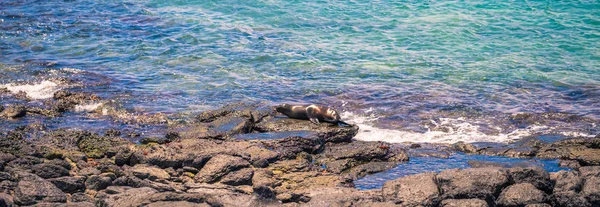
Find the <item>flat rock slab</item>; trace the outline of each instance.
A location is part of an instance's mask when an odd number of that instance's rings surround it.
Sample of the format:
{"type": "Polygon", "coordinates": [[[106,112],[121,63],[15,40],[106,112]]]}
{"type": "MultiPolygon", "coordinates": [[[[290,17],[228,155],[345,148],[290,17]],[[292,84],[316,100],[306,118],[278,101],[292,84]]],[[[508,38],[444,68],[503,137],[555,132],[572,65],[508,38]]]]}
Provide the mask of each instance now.
{"type": "Polygon", "coordinates": [[[52,183],[41,178],[36,175],[28,175],[28,177],[19,181],[14,193],[15,197],[15,203],[19,205],[31,205],[40,202],[58,202],[62,203],[67,201],[67,195],[58,188],[52,183]]]}
{"type": "Polygon", "coordinates": [[[218,181],[222,177],[227,174],[233,171],[250,166],[250,163],[242,158],[226,155],[219,154],[211,158],[200,171],[195,177],[196,182],[201,182],[212,183],[218,181]]]}
{"type": "Polygon", "coordinates": [[[443,200],[440,205],[440,207],[488,207],[488,205],[486,201],[479,199],[446,199],[448,200],[443,200]]]}
{"type": "Polygon", "coordinates": [[[509,180],[508,177],[502,168],[471,168],[462,170],[458,169],[446,170],[441,172],[437,175],[438,183],[440,186],[443,198],[475,198],[484,199],[495,198],[500,193],[501,189],[509,184],[509,180]]]}
{"type": "Polygon", "coordinates": [[[318,136],[322,137],[328,142],[347,142],[351,141],[354,136],[358,133],[358,126],[347,127],[343,127],[327,123],[314,124],[307,120],[302,120],[287,118],[274,118],[261,122],[255,125],[254,128],[256,131],[265,132],[274,132],[297,131],[310,131],[314,132],[318,134],[318,136]]]}
{"type": "Polygon", "coordinates": [[[430,206],[435,206],[439,203],[440,195],[436,181],[436,177],[435,173],[424,173],[422,174],[412,175],[386,182],[382,189],[382,194],[385,201],[392,201],[398,204],[409,206],[415,206],[419,205],[430,206]]]}
{"type": "Polygon", "coordinates": [[[272,140],[281,139],[289,137],[301,137],[305,138],[317,136],[318,134],[317,132],[304,130],[300,130],[296,131],[292,131],[272,132],[254,133],[242,134],[238,134],[233,136],[234,139],[241,140],[272,140]]]}

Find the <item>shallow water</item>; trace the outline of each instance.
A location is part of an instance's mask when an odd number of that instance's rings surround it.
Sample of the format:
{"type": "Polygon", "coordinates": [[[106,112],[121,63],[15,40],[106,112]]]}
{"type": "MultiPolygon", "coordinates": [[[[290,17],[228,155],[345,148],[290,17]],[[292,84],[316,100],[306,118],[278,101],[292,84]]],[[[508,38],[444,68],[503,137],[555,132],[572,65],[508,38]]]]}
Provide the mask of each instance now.
{"type": "Polygon", "coordinates": [[[527,159],[502,157],[496,156],[474,155],[467,155],[460,153],[451,155],[448,159],[433,157],[411,157],[409,162],[401,164],[394,168],[386,171],[369,175],[354,181],[356,188],[364,190],[371,189],[381,188],[386,181],[393,180],[405,176],[427,172],[440,172],[444,170],[459,168],[461,169],[470,167],[468,160],[500,163],[506,167],[523,166],[538,166],[542,167],[549,172],[556,172],[562,170],[570,170],[567,168],[562,168],[558,166],[558,160],[527,159]]]}
{"type": "MultiPolygon", "coordinates": [[[[476,1],[447,2],[391,1],[319,1],[315,2],[264,0],[232,1],[145,1],[127,0],[121,1],[5,0],[0,2],[0,84],[16,90],[25,90],[33,99],[42,99],[58,88],[93,92],[130,110],[148,113],[162,112],[167,113],[194,112],[215,108],[230,102],[258,102],[269,105],[286,102],[317,103],[331,105],[344,112],[344,118],[362,128],[357,138],[365,140],[383,140],[391,142],[478,142],[482,141],[507,142],[532,134],[554,134],[568,136],[593,136],[600,133],[600,4],[595,1],[535,1],[492,3],[476,1]],[[523,122],[510,118],[520,113],[532,113],[537,119],[523,122]],[[565,120],[552,117],[547,114],[575,114],[578,118],[565,120]],[[62,76],[73,80],[66,83],[57,82],[62,76]]],[[[77,126],[76,121],[50,124],[64,126],[77,126]]],[[[0,97],[5,105],[9,98],[0,97]]]]}

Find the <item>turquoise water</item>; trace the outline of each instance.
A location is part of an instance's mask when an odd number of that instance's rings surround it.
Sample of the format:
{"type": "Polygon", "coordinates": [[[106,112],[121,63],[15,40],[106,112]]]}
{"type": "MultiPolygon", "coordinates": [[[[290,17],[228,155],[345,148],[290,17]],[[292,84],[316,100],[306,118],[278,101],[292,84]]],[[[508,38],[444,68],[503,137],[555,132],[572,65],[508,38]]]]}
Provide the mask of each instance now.
{"type": "Polygon", "coordinates": [[[424,133],[427,141],[449,142],[458,140],[507,141],[523,134],[542,133],[593,136],[599,132],[600,106],[600,3],[596,1],[516,1],[510,2],[450,1],[299,1],[255,0],[233,1],[132,1],[2,0],[0,4],[0,84],[33,84],[62,77],[73,77],[75,82],[62,87],[94,92],[106,99],[116,100],[125,107],[139,111],[173,113],[184,111],[200,111],[239,101],[272,104],[291,102],[329,104],[345,112],[345,118],[370,130],[361,135],[363,139],[375,140],[383,134],[387,141],[423,141],[419,138],[424,133]],[[516,113],[568,113],[583,117],[573,121],[550,119],[524,124],[508,120],[516,113]]]}

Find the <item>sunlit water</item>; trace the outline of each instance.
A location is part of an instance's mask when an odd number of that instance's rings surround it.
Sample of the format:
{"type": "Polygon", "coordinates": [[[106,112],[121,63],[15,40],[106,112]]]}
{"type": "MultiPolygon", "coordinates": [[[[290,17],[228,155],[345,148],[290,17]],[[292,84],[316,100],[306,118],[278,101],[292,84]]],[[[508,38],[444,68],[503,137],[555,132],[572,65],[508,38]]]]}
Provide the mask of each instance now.
{"type": "MultiPolygon", "coordinates": [[[[34,102],[49,98],[55,90],[66,89],[93,92],[128,109],[147,113],[162,112],[166,113],[195,112],[215,108],[231,102],[255,102],[270,105],[287,102],[328,104],[343,112],[345,119],[360,126],[359,139],[395,142],[471,142],[482,141],[505,142],[536,133],[570,136],[594,136],[599,132],[600,106],[600,4],[596,1],[525,1],[492,3],[477,1],[342,1],[280,1],[276,0],[214,1],[207,0],[189,1],[134,1],[2,0],[0,4],[0,84],[12,92],[25,91],[34,102]],[[516,122],[510,118],[520,113],[531,113],[541,118],[531,122],[516,122]],[[581,118],[568,120],[549,118],[544,113],[570,113],[581,118]],[[66,77],[73,81],[60,84],[60,77],[66,77]]],[[[78,119],[94,128],[105,126],[83,118],[50,124],[78,126],[78,119]]],[[[10,98],[0,97],[4,105],[10,98]]]]}

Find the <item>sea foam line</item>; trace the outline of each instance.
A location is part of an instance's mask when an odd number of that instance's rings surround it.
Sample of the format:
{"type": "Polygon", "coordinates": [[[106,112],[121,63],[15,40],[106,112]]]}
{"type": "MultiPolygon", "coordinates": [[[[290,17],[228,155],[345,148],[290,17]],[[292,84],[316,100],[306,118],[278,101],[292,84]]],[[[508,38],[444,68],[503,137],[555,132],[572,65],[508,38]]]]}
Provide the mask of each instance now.
{"type": "MultiPolygon", "coordinates": [[[[360,129],[355,138],[359,140],[368,141],[383,141],[391,143],[403,143],[407,142],[420,143],[426,142],[431,143],[454,143],[462,141],[467,143],[478,142],[485,142],[508,143],[533,134],[553,131],[552,127],[540,125],[532,125],[526,128],[514,130],[508,133],[502,133],[494,135],[485,134],[479,130],[479,126],[466,122],[464,118],[440,118],[438,122],[432,121],[433,125],[445,127],[446,131],[429,130],[423,133],[390,129],[376,128],[372,123],[379,118],[375,116],[363,116],[348,112],[342,112],[341,117],[349,123],[358,125],[360,129]]],[[[559,134],[569,137],[592,137],[595,136],[579,132],[560,132],[559,134]]]]}
{"type": "Polygon", "coordinates": [[[1,85],[1,87],[8,89],[11,93],[16,94],[22,91],[26,93],[29,98],[34,99],[45,99],[53,97],[54,93],[60,90],[60,86],[56,83],[48,80],[44,80],[39,83],[35,84],[22,84],[24,85],[9,84],[1,85]]]}

